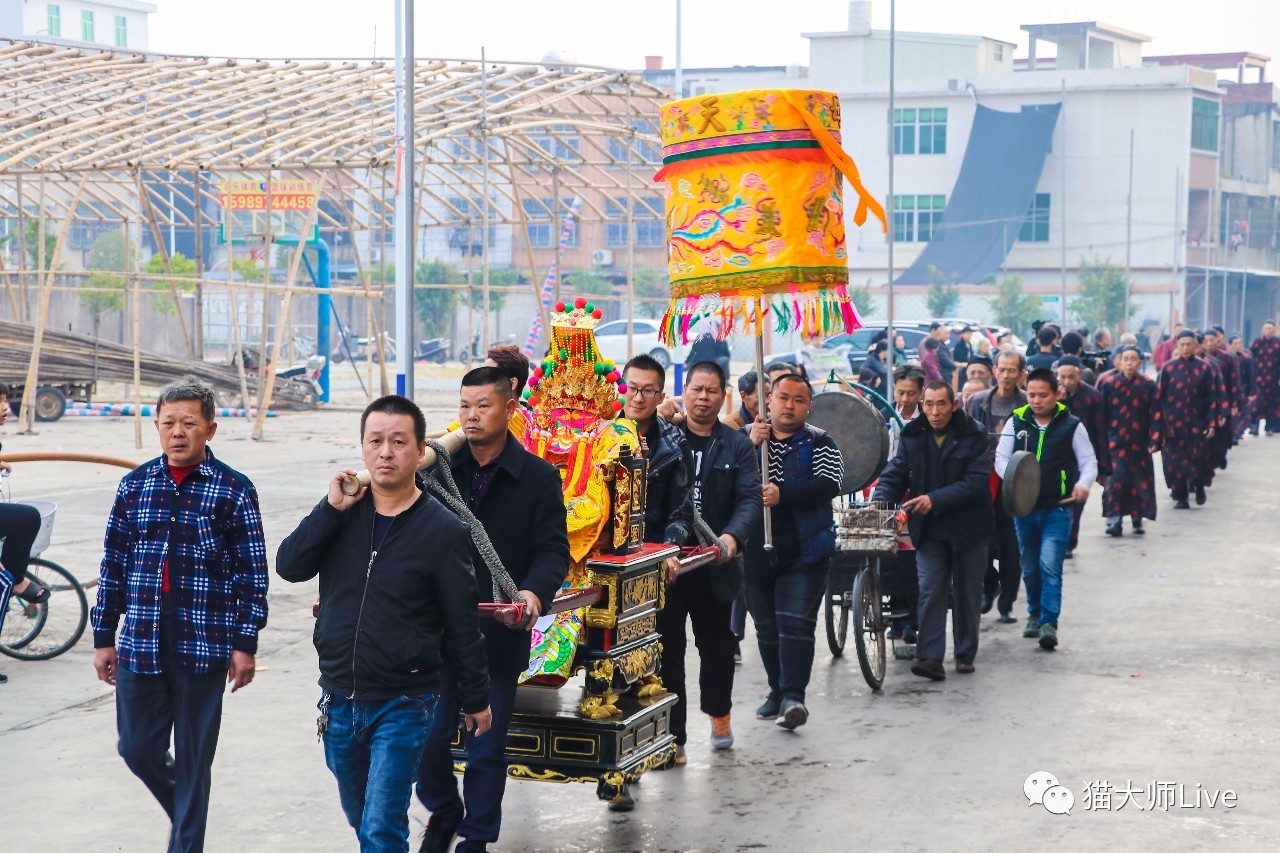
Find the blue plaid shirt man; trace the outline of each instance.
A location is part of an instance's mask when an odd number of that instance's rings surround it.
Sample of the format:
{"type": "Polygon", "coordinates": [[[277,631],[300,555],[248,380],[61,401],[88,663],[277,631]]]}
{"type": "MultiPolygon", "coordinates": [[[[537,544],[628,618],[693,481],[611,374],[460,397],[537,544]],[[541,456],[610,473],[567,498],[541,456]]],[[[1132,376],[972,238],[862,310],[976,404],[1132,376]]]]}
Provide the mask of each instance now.
{"type": "Polygon", "coordinates": [[[267,621],[268,570],[257,493],[248,478],[216,459],[209,449],[204,460],[177,485],[164,455],[137,468],[121,480],[107,526],[96,606],[91,611],[95,648],[112,648],[121,616],[125,618],[118,645],[119,665],[139,674],[159,674],[162,670],[159,636],[163,568],[167,559],[170,584],[170,606],[175,609],[174,666],[184,672],[197,674],[226,669],[233,650],[256,655],[258,634],[267,621]]]}

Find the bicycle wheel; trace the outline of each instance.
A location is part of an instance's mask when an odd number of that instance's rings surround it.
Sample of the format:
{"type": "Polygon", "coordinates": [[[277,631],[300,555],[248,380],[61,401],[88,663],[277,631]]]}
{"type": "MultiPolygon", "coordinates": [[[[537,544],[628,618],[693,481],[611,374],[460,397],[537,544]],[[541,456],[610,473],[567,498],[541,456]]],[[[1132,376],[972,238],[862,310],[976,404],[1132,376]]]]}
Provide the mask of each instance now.
{"type": "Polygon", "coordinates": [[[47,603],[35,604],[24,601],[16,595],[11,595],[7,606],[0,637],[0,652],[8,654],[10,649],[21,649],[37,636],[44,625],[48,615],[47,603]]]}
{"type": "Polygon", "coordinates": [[[824,617],[827,639],[833,657],[842,657],[846,641],[849,617],[849,603],[847,591],[835,588],[839,581],[837,572],[829,572],[824,595],[824,617]]]}
{"type": "Polygon", "coordinates": [[[9,642],[11,634],[8,621],[15,615],[11,604],[0,644],[0,652],[19,660],[46,660],[57,656],[74,647],[84,633],[88,619],[88,603],[86,594],[80,582],[65,568],[44,559],[32,558],[27,572],[51,590],[51,597],[37,608],[41,611],[38,627],[27,626],[24,633],[29,635],[18,638],[16,645],[9,642]]]}
{"type": "Polygon", "coordinates": [[[855,578],[852,591],[853,606],[856,620],[854,640],[861,670],[866,681],[873,690],[880,690],[883,684],[886,669],[885,628],[881,615],[881,600],[875,566],[873,562],[855,578]]]}

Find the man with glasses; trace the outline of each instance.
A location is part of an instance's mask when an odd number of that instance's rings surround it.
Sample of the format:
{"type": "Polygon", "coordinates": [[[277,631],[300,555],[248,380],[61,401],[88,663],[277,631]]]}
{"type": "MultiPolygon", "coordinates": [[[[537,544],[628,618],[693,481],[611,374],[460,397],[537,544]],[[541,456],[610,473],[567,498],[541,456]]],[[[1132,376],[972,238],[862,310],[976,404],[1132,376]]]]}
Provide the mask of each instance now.
{"type": "MultiPolygon", "coordinates": [[[[657,416],[658,408],[665,398],[665,369],[648,354],[634,356],[625,364],[623,375],[627,388],[622,416],[635,421],[648,460],[644,539],[648,542],[683,545],[694,537],[693,457],[680,428],[657,416]]],[[[664,565],[664,578],[668,584],[675,580],[679,570],[679,558],[671,556],[664,565]]],[[[622,799],[609,805],[615,811],[629,811],[634,808],[634,800],[624,787],[622,799]]]]}

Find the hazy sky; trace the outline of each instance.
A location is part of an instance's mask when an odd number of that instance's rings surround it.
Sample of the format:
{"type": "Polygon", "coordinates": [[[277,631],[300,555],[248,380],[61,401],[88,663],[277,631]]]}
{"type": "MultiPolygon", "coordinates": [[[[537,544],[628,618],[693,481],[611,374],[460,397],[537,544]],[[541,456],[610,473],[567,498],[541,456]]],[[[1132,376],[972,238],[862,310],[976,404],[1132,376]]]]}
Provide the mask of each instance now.
{"type": "MultiPolygon", "coordinates": [[[[582,63],[634,68],[642,66],[646,54],[663,55],[671,68],[675,54],[675,0],[417,0],[417,54],[421,57],[478,58],[482,45],[491,59],[537,60],[552,49],[572,53],[582,63]]],[[[1015,56],[1027,55],[1020,24],[1099,20],[1153,37],[1145,54],[1251,51],[1280,59],[1280,30],[1275,0],[1231,0],[1215,4],[1182,0],[1043,0],[898,0],[897,27],[902,30],[980,34],[1019,43],[1015,56]]],[[[153,0],[160,9],[152,16],[151,49],[184,54],[256,57],[366,57],[393,54],[394,0],[153,0]]],[[[848,4],[843,0],[684,0],[683,50],[685,66],[808,64],[807,43],[801,32],[846,30],[848,4]]],[[[873,27],[888,28],[889,1],[875,0],[872,11],[873,27]]]]}

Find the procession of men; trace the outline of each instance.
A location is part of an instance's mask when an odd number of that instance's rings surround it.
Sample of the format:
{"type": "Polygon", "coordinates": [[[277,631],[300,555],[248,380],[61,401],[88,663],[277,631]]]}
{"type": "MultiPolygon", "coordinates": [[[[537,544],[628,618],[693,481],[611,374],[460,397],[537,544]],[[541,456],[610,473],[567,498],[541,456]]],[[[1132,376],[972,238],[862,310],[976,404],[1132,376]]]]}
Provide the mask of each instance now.
{"type": "MultiPolygon", "coordinates": [[[[274,570],[286,582],[320,579],[315,642],[320,673],[319,734],[343,812],[363,850],[410,850],[407,810],[413,795],[432,813],[420,851],[485,850],[499,839],[506,772],[504,745],[533,623],[555,598],[570,562],[557,472],[507,432],[530,368],[516,347],[498,346],[460,382],[457,414],[467,445],[450,463],[467,511],[461,518],[426,489],[416,467],[427,446],[426,419],[415,403],[395,394],[373,401],[360,416],[359,440],[369,482],[350,494],[342,488],[357,472],[341,467],[314,509],[280,547],[274,570]],[[481,525],[517,588],[525,618],[510,628],[476,619],[476,606],[497,588],[467,526],[481,525]],[[451,751],[460,745],[470,759],[459,790],[451,751]]],[[[959,361],[951,377],[929,381],[914,363],[893,367],[893,401],[881,400],[895,449],[872,491],[843,498],[901,505],[918,583],[913,615],[892,630],[915,645],[911,673],[934,682],[980,669],[980,618],[998,605],[997,624],[1011,624],[1022,600],[1025,636],[1042,652],[1093,641],[1060,628],[1073,612],[1062,569],[1077,548],[1080,526],[1101,515],[1107,537],[1142,536],[1157,517],[1156,453],[1175,511],[1203,505],[1239,441],[1280,431],[1280,338],[1270,321],[1251,345],[1219,328],[1176,330],[1153,379],[1141,348],[1123,342],[1100,363],[1086,365],[1052,323],[1040,326],[1032,359],[1009,345],[959,361]],[[1035,458],[1040,489],[1025,512],[1010,514],[1008,501],[1018,453],[1035,458]],[[954,639],[947,667],[948,612],[954,639]]],[[[837,543],[831,512],[843,474],[844,456],[830,435],[807,421],[815,390],[801,365],[779,361],[736,381],[745,398],[733,403],[730,379],[714,360],[685,364],[680,396],[662,364],[641,354],[626,363],[623,416],[635,423],[649,459],[645,538],[666,545],[699,545],[698,526],[710,529],[719,564],[685,576],[674,558],[665,565],[662,674],[679,701],[669,718],[677,752],[663,769],[678,773],[694,749],[732,750],[735,670],[761,666],[769,691],[749,716],[795,733],[824,708],[809,697],[819,610],[837,543]],[[750,614],[759,654],[741,655],[744,612],[750,614]],[[689,626],[698,652],[697,674],[686,672],[689,626]],[[761,472],[759,447],[767,442],[769,469],[761,472]]],[[[163,453],[122,480],[109,525],[92,624],[98,677],[117,687],[118,752],[172,820],[169,851],[203,850],[224,684],[240,689],[252,682],[258,633],[266,626],[266,551],[254,484],[207,449],[217,430],[211,389],[188,376],[160,391],[155,424],[163,453]]],[[[629,812],[637,803],[628,787],[609,808],[629,812]]]]}

